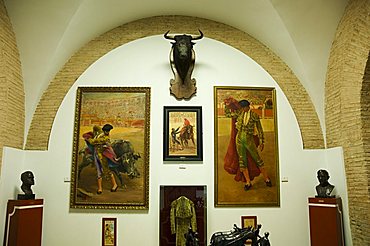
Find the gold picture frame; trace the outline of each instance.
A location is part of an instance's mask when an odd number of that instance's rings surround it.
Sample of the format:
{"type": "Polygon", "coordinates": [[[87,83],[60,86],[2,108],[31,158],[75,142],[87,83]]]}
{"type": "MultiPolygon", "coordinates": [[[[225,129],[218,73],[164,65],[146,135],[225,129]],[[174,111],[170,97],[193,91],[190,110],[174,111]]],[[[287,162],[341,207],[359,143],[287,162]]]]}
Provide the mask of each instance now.
{"type": "Polygon", "coordinates": [[[253,206],[257,207],[270,206],[280,207],[278,144],[276,93],[275,88],[249,87],[214,86],[214,119],[215,131],[214,135],[215,143],[215,207],[240,207],[253,206]]]}
{"type": "Polygon", "coordinates": [[[150,87],[80,87],[77,89],[74,131],[71,180],[70,207],[82,209],[149,209],[149,166],[150,94],[150,87]]]}

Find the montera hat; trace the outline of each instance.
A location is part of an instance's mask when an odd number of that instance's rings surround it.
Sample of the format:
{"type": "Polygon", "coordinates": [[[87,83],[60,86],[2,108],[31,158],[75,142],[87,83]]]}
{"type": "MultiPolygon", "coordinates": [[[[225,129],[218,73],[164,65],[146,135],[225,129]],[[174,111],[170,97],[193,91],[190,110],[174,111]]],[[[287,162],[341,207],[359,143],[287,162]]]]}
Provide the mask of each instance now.
{"type": "Polygon", "coordinates": [[[102,129],[104,131],[108,131],[108,132],[113,129],[113,126],[109,124],[105,124],[102,129]]]}
{"type": "Polygon", "coordinates": [[[248,100],[241,100],[238,102],[239,104],[242,108],[247,107],[251,104],[250,103],[248,100]]]}

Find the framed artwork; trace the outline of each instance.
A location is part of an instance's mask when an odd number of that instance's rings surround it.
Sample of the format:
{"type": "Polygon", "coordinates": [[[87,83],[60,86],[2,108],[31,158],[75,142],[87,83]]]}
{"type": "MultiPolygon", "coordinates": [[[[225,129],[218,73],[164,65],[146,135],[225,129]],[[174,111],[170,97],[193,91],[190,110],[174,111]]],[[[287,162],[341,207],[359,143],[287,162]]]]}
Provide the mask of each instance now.
{"type": "Polygon", "coordinates": [[[117,244],[117,222],[116,218],[103,218],[102,221],[102,246],[116,246],[117,244]]]}
{"type": "Polygon", "coordinates": [[[251,227],[255,229],[257,226],[257,216],[242,216],[241,219],[241,224],[242,228],[251,227]]]}
{"type": "Polygon", "coordinates": [[[193,237],[197,237],[200,246],[207,246],[206,240],[207,234],[206,227],[207,229],[207,207],[206,186],[160,186],[160,246],[173,245],[185,245],[186,241],[184,235],[185,234],[191,233],[193,237]],[[190,226],[192,230],[188,230],[190,226]]]}
{"type": "Polygon", "coordinates": [[[70,201],[70,207],[84,209],[149,209],[149,158],[150,100],[150,88],[146,87],[79,87],[77,91],[74,130],[70,201]]]}
{"type": "MultiPolygon", "coordinates": [[[[255,229],[257,228],[257,217],[255,216],[242,216],[241,218],[241,222],[242,228],[252,227],[250,228],[255,229]]],[[[247,246],[248,245],[252,244],[252,240],[250,239],[249,238],[246,242],[247,246]]]]}
{"type": "Polygon", "coordinates": [[[279,175],[277,117],[276,93],[274,88],[236,87],[214,86],[214,115],[215,131],[214,135],[215,143],[215,207],[221,207],[225,206],[236,207],[254,206],[258,207],[269,206],[280,206],[279,175]]]}
{"type": "Polygon", "coordinates": [[[164,144],[163,157],[164,161],[174,161],[178,160],[195,161],[203,161],[202,130],[202,107],[182,106],[183,107],[173,106],[164,106],[164,138],[163,140],[164,144]]]}

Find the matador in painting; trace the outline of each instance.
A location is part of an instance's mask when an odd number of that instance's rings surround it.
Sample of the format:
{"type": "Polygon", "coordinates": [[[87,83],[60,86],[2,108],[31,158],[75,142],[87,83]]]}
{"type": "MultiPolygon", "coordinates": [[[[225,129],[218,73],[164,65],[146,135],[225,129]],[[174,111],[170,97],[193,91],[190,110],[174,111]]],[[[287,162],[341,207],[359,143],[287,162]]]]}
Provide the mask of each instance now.
{"type": "Polygon", "coordinates": [[[224,101],[225,105],[225,116],[231,118],[232,118],[231,136],[227,152],[224,159],[224,168],[228,173],[237,175],[233,178],[237,181],[245,182],[244,190],[249,190],[252,186],[251,181],[261,173],[267,186],[271,188],[272,184],[271,181],[264,166],[264,162],[259,154],[264,148],[264,135],[259,116],[251,110],[249,100],[242,100],[238,101],[231,97],[229,97],[224,101]]]}

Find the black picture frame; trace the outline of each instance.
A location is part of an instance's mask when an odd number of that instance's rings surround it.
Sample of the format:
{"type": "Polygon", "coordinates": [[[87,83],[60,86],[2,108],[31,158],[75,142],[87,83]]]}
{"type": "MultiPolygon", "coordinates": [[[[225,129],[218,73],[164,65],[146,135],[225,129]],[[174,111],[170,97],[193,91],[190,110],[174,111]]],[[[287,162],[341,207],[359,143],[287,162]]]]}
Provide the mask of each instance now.
{"type": "Polygon", "coordinates": [[[164,106],[164,124],[163,141],[164,145],[163,152],[163,161],[203,161],[202,124],[202,106],[164,106]]]}

